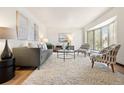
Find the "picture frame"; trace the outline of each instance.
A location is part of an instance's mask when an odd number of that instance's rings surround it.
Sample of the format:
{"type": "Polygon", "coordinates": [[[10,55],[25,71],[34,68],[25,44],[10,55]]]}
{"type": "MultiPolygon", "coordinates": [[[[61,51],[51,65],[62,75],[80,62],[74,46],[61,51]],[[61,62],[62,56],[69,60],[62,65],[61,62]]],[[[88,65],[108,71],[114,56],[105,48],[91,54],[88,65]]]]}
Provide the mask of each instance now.
{"type": "Polygon", "coordinates": [[[35,22],[34,27],[34,40],[37,41],[39,40],[39,27],[35,22]]]}
{"type": "Polygon", "coordinates": [[[68,33],[59,33],[58,38],[58,40],[61,44],[63,42],[67,42],[68,40],[68,36],[67,38],[68,33]]]}
{"type": "Polygon", "coordinates": [[[23,14],[18,11],[16,11],[16,25],[17,35],[17,39],[22,40],[27,40],[28,38],[28,18],[23,15],[23,14]]]}
{"type": "Polygon", "coordinates": [[[28,40],[34,41],[34,22],[30,20],[29,22],[28,20],[28,40]]]}

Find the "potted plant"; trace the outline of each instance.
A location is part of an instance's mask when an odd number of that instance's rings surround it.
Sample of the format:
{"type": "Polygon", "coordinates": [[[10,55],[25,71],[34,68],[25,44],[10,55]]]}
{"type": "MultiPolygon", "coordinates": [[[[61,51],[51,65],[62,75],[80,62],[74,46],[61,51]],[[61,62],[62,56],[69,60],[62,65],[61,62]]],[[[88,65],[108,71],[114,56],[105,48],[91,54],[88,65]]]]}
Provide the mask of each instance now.
{"type": "Polygon", "coordinates": [[[53,45],[50,43],[46,43],[48,49],[53,49],[53,45]]]}

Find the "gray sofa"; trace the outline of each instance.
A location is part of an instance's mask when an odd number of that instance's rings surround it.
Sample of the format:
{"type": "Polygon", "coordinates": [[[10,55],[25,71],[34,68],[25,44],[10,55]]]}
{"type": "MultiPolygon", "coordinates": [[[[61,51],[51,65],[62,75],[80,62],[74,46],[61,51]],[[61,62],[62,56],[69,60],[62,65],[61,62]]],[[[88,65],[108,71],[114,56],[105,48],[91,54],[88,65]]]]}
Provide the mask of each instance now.
{"type": "Polygon", "coordinates": [[[15,64],[17,66],[25,66],[38,67],[39,70],[40,66],[41,65],[49,58],[49,57],[52,53],[52,50],[48,49],[49,50],[42,50],[39,48],[27,48],[24,47],[20,48],[13,48],[13,53],[16,61],[15,64]]]}

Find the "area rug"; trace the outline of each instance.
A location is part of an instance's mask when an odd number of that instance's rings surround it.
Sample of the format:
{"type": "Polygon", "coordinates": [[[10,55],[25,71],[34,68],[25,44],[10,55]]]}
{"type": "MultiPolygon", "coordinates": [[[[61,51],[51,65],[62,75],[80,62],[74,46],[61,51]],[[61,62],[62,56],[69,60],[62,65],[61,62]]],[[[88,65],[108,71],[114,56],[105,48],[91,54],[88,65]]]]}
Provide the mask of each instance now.
{"type": "Polygon", "coordinates": [[[109,67],[104,64],[100,63],[95,63],[93,70],[91,67],[91,63],[89,59],[89,57],[85,57],[82,55],[76,56],[76,58],[74,59],[66,59],[64,62],[63,59],[56,58],[56,54],[54,54],[41,66],[40,70],[38,70],[36,69],[22,84],[25,85],[119,85],[124,84],[124,75],[116,71],[113,73],[109,67]]]}

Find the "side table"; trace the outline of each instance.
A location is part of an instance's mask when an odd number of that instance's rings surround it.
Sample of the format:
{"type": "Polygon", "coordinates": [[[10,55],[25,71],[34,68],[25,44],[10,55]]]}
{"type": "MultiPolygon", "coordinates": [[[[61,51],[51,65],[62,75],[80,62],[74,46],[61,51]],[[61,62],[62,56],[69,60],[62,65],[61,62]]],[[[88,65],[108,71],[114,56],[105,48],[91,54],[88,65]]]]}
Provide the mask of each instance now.
{"type": "Polygon", "coordinates": [[[8,81],[14,77],[15,75],[15,58],[10,58],[12,59],[3,59],[5,60],[0,59],[0,84],[8,81]]]}

